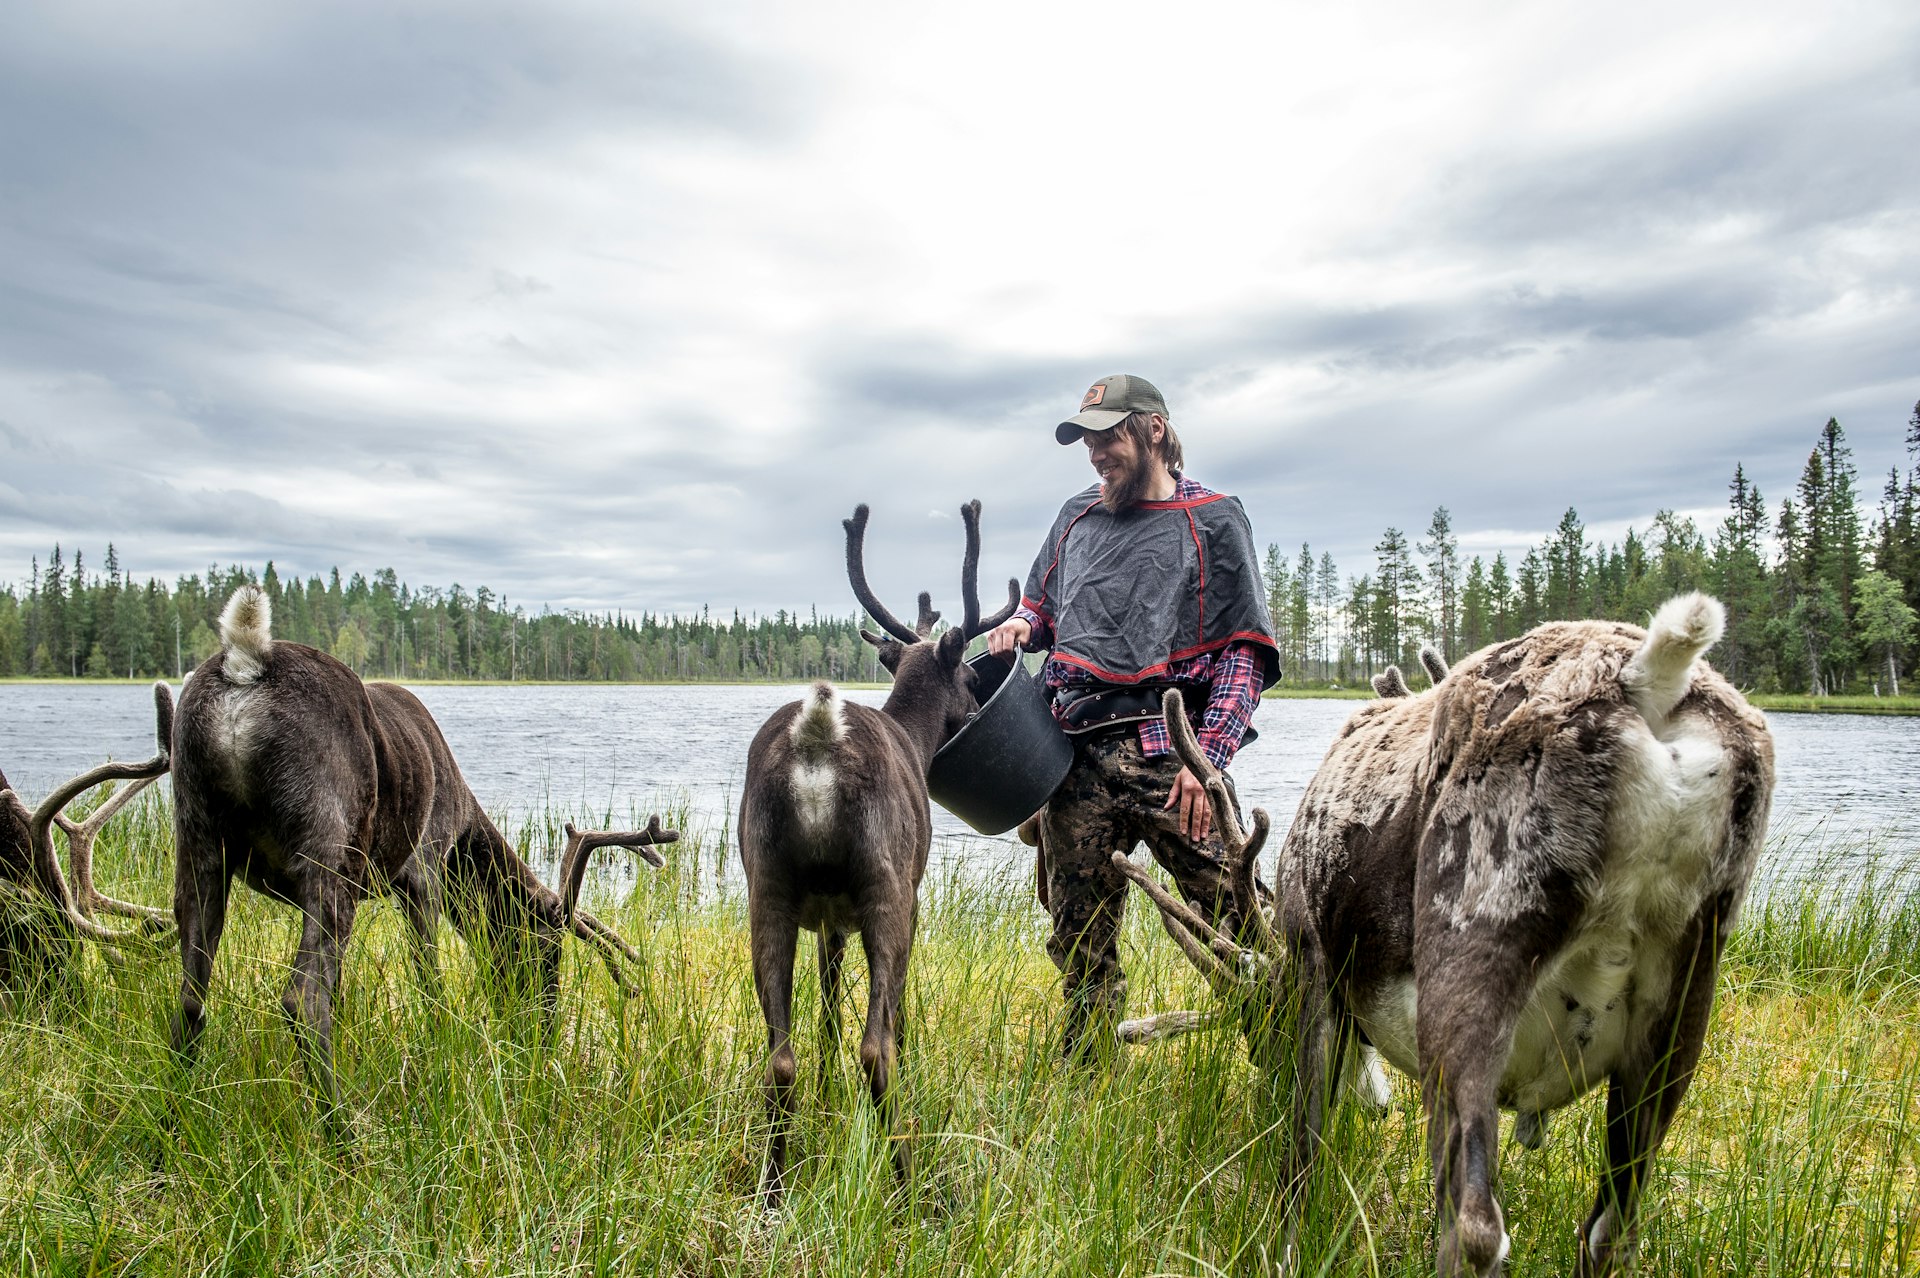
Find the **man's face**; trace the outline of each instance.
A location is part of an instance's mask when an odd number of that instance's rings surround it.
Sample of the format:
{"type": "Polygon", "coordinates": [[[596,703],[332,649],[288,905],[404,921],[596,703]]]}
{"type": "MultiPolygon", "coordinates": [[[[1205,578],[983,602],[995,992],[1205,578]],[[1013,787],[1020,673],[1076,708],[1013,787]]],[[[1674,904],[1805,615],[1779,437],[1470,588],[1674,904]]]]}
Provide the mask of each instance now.
{"type": "Polygon", "coordinates": [[[1102,431],[1082,431],[1082,441],[1088,449],[1090,462],[1104,486],[1126,488],[1129,480],[1138,474],[1147,461],[1143,451],[1131,436],[1116,428],[1102,431]]]}
{"type": "MultiPolygon", "coordinates": [[[[1116,427],[1105,431],[1082,431],[1082,440],[1088,449],[1090,463],[1099,475],[1103,488],[1103,501],[1113,510],[1125,509],[1141,499],[1156,477],[1155,457],[1128,433],[1116,427]]],[[[1157,443],[1164,432],[1164,421],[1156,414],[1149,418],[1150,437],[1157,443]]]]}

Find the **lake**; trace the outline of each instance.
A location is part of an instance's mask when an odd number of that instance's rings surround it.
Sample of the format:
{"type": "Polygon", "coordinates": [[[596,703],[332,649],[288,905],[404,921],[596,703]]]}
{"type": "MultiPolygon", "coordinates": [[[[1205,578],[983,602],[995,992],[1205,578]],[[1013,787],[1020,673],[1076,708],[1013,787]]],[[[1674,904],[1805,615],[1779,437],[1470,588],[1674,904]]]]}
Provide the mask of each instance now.
{"type": "MultiPolygon", "coordinates": [[[[737,810],[748,742],[771,711],[801,694],[803,686],[453,685],[414,689],[438,720],[469,783],[490,811],[516,819],[548,812],[597,820],[683,805],[715,831],[737,810]]],[[[1920,864],[1920,824],[1913,812],[1920,771],[1920,719],[1850,715],[1772,714],[1778,776],[1765,878],[1837,868],[1870,856],[1905,865],[1920,864]]],[[[117,684],[0,684],[0,768],[29,801],[105,758],[137,759],[153,754],[151,693],[145,686],[117,684]]],[[[1338,729],[1359,703],[1333,700],[1268,700],[1255,715],[1261,738],[1240,754],[1232,770],[1244,802],[1265,807],[1283,827],[1338,729]]],[[[935,867],[961,873],[1000,872],[1026,864],[1031,853],[1008,837],[982,838],[936,807],[935,867]]],[[[878,706],[885,693],[851,690],[848,698],[878,706]]]]}

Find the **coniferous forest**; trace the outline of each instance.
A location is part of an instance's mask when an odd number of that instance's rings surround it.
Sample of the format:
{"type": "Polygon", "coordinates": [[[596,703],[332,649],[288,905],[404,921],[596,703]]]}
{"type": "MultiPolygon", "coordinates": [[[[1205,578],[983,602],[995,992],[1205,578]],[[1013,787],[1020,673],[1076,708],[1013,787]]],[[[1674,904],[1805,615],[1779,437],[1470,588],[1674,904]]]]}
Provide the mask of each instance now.
{"type": "MultiPolygon", "coordinates": [[[[1569,507],[1547,539],[1518,558],[1463,559],[1450,510],[1439,506],[1422,534],[1385,529],[1369,570],[1354,575],[1303,542],[1296,556],[1269,545],[1264,566],[1272,612],[1290,682],[1347,684],[1393,661],[1410,666],[1421,643],[1432,642],[1450,659],[1548,620],[1587,617],[1643,622],[1661,601],[1688,588],[1714,593],[1728,607],[1729,630],[1712,659],[1737,685],[1766,693],[1900,692],[1920,647],[1920,408],[1906,427],[1904,456],[1887,473],[1876,500],[1866,494],[1843,429],[1832,419],[1819,431],[1794,491],[1772,502],[1735,466],[1723,519],[1707,529],[1669,510],[1613,545],[1589,538],[1577,511],[1569,507]]],[[[218,611],[239,583],[258,580],[272,596],[275,636],[321,647],[367,677],[560,681],[759,681],[884,679],[853,617],[626,613],[528,612],[483,587],[410,587],[390,569],[294,579],[235,565],[166,582],[134,579],[110,544],[97,568],[76,548],[68,559],[57,544],[20,585],[0,586],[0,677],[175,677],[216,651],[218,611]]]]}

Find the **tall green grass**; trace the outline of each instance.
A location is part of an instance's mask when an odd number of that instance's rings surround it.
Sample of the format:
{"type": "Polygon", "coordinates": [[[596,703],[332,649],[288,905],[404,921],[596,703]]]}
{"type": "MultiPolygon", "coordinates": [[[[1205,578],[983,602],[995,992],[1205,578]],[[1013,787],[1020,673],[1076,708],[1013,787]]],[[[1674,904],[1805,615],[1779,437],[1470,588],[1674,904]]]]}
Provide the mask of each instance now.
{"type": "MultiPolygon", "coordinates": [[[[362,907],[338,1002],[336,1053],[353,1139],[331,1143],[309,1102],[277,1004],[296,937],[293,913],[243,891],[229,919],[201,1061],[183,1076],[164,1046],[179,973],[172,957],[119,970],[87,954],[78,991],[0,1019],[0,1272],[31,1274],[1259,1274],[1271,1271],[1282,1229],[1274,1198],[1282,1103],[1224,1030],[1133,1051],[1106,1070],[1056,1062],[1057,980],[1043,953],[1044,918],[1020,874],[929,881],[908,995],[901,1130],[919,1154],[914,1183],[898,1186],[854,1061],[865,973],[851,961],[840,1050],[824,1058],[817,1044],[818,992],[804,944],[797,1011],[802,1075],[795,1184],[781,1216],[756,1210],[763,1032],[748,970],[745,913],[719,823],[679,814],[690,830],[665,872],[601,878],[590,906],[621,928],[648,959],[635,999],[623,1002],[594,957],[572,946],[555,1034],[490,996],[462,945],[443,946],[444,994],[431,998],[414,983],[398,915],[384,902],[362,907]]],[[[1756,900],[1730,950],[1702,1070],[1657,1166],[1645,1215],[1642,1273],[1895,1275],[1920,1270],[1920,911],[1910,883],[1884,876],[1880,888],[1836,906],[1815,889],[1756,900]]],[[[1416,1095],[1402,1079],[1384,1121],[1340,1110],[1301,1227],[1307,1273],[1417,1275],[1431,1272],[1432,1217],[1416,1095]]],[[[1602,1111],[1597,1096],[1557,1116],[1547,1150],[1503,1152],[1503,1192],[1519,1276],[1569,1273],[1576,1229],[1594,1194],[1602,1111]]],[[[170,889],[166,812],[155,799],[102,839],[98,875],[109,890],[159,904],[170,889]]],[[[1205,992],[1138,902],[1123,938],[1136,1010],[1203,1003],[1205,992]]],[[[555,812],[517,828],[522,846],[545,847],[555,812]]]]}

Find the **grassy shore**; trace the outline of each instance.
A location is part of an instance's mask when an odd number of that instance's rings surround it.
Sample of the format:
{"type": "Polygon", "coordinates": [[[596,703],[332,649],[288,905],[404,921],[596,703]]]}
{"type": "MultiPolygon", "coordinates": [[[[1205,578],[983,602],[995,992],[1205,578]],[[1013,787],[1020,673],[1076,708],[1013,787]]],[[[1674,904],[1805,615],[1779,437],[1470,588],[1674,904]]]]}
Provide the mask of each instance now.
{"type": "MultiPolygon", "coordinates": [[[[355,1135],[344,1148],[327,1141],[300,1081],[277,1002],[297,934],[293,914],[243,890],[229,919],[202,1061],[182,1079],[163,1046],[179,972],[173,957],[115,970],[88,953],[80,991],[0,1018],[0,1271],[34,1274],[1195,1274],[1269,1273],[1279,1228],[1273,1194],[1281,1104],[1226,1032],[1137,1049],[1106,1072],[1057,1065],[1051,1040],[1058,997],[1039,911],[1024,880],[928,883],[907,1003],[904,1133],[920,1160],[914,1183],[899,1188],[857,1077],[853,1048],[865,986],[856,960],[842,1046],[825,1062],[812,1034],[819,1002],[808,959],[799,982],[801,1079],[796,1184],[784,1214],[767,1220],[754,1209],[763,1035],[749,975],[743,901],[718,873],[733,855],[697,821],[668,868],[590,902],[648,957],[640,996],[624,1004],[599,964],[573,946],[556,1035],[543,1041],[524,1012],[497,1012],[462,945],[444,946],[445,995],[430,999],[413,982],[396,912],[384,903],[362,909],[337,1007],[337,1058],[355,1135]]],[[[1729,952],[1704,1063],[1650,1184],[1642,1273],[1903,1275],[1920,1269],[1920,906],[1910,882],[1884,882],[1844,906],[1815,891],[1754,901],[1729,952]]],[[[1381,1122],[1342,1112],[1305,1223],[1306,1273],[1430,1274],[1432,1219],[1415,1093],[1398,1079],[1394,1110],[1381,1122]]],[[[1594,1096],[1556,1118],[1546,1151],[1504,1150],[1501,1169],[1517,1276],[1570,1273],[1575,1229],[1592,1198],[1603,1106],[1594,1096]]],[[[99,849],[107,888],[158,903],[170,883],[164,810],[154,798],[99,849]]],[[[1134,908],[1124,938],[1135,1009],[1203,1004],[1204,991],[1143,908],[1134,908]]]]}
{"type": "Polygon", "coordinates": [[[1832,713],[1907,716],[1920,715],[1920,696],[1910,695],[1895,696],[1837,695],[1817,697],[1797,694],[1767,694],[1751,693],[1747,698],[1758,708],[1772,712],[1832,713]]]}

